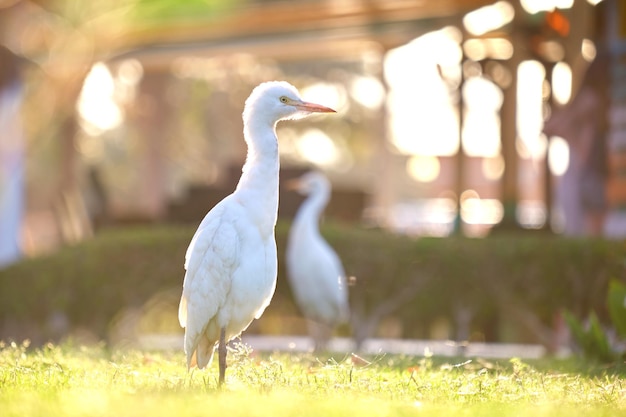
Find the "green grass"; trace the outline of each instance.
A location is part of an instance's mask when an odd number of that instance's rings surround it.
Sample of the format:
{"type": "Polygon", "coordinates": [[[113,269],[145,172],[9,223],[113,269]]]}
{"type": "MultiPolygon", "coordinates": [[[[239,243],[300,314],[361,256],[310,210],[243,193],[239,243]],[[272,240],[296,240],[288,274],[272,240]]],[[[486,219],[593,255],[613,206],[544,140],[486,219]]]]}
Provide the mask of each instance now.
{"type": "Polygon", "coordinates": [[[133,350],[111,350],[103,346],[49,345],[35,349],[11,342],[0,346],[0,414],[5,417],[20,416],[136,416],[140,417],[183,416],[312,416],[525,416],[614,416],[626,414],[626,384],[623,365],[603,368],[573,360],[549,360],[526,362],[517,359],[498,361],[380,355],[369,358],[370,364],[355,363],[351,356],[317,357],[310,354],[257,354],[242,347],[230,352],[226,386],[221,390],[217,388],[217,371],[215,362],[208,370],[187,372],[183,352],[144,352],[133,350]]]}

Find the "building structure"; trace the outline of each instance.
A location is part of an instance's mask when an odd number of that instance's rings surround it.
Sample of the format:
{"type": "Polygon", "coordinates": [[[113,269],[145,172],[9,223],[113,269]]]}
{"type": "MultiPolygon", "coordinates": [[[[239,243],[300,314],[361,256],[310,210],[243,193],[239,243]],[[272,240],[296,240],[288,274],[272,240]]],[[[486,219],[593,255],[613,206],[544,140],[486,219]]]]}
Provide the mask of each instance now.
{"type": "MultiPolygon", "coordinates": [[[[53,181],[55,192],[30,191],[26,231],[41,230],[27,224],[55,204],[65,240],[86,235],[78,232],[87,212],[92,218],[103,213],[92,207],[106,201],[106,215],[117,221],[165,221],[197,189],[205,210],[229,188],[245,154],[239,119],[244,100],[254,83],[279,76],[290,79],[308,94],[320,95],[340,106],[339,118],[281,132],[284,166],[296,172],[314,164],[326,170],[351,207],[352,218],[362,204],[365,219],[400,232],[444,236],[458,230],[470,235],[486,235],[494,224],[520,224],[526,228],[543,228],[551,222],[553,176],[547,170],[549,139],[540,131],[560,80],[559,100],[566,102],[575,91],[590,58],[587,53],[603,28],[597,27],[595,1],[542,1],[444,0],[435,2],[375,1],[264,1],[239,1],[216,12],[168,19],[143,20],[105,30],[96,18],[83,27],[85,37],[58,36],[69,42],[61,54],[46,53],[44,41],[23,52],[52,73],[71,73],[72,84],[58,83],[60,91],[73,91],[63,106],[71,111],[78,100],[74,123],[61,123],[61,156],[56,162],[61,179],[41,173],[27,183],[31,190],[53,181]],[[88,199],[64,198],[61,205],[57,195],[75,196],[75,189],[88,199]],[[96,191],[106,190],[105,200],[96,191]],[[87,47],[84,38],[94,39],[87,47]]],[[[18,26],[5,25],[4,43],[29,46],[18,26]]],[[[12,13],[24,21],[32,9],[12,13]]],[[[197,218],[195,211],[182,217],[197,218]]]]}

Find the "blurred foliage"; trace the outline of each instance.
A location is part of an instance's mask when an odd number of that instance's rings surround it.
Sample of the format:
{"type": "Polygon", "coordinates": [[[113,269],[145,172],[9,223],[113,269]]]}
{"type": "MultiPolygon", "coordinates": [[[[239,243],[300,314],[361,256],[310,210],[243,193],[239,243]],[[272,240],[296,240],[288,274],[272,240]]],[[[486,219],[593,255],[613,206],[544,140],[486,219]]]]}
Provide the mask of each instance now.
{"type": "MultiPolygon", "coordinates": [[[[501,236],[482,239],[452,238],[431,238],[413,239],[372,229],[350,228],[338,225],[325,225],[322,232],[341,256],[348,275],[357,277],[350,289],[350,300],[355,315],[367,316],[389,300],[398,299],[397,305],[385,312],[401,324],[402,337],[425,338],[428,324],[441,317],[453,321],[459,307],[472,312],[471,330],[488,334],[487,328],[497,321],[500,325],[516,328],[515,341],[497,333],[490,337],[496,341],[537,342],[517,321],[519,311],[530,314],[549,329],[556,312],[567,308],[577,317],[586,317],[590,311],[596,311],[600,320],[607,322],[606,300],[609,277],[623,277],[625,248],[622,242],[525,236],[501,236]],[[409,294],[401,302],[398,294],[409,294]]],[[[61,313],[67,317],[69,327],[87,329],[98,337],[110,337],[111,325],[125,311],[157,311],[159,317],[170,322],[155,327],[160,331],[177,329],[176,310],[182,284],[184,253],[195,229],[187,226],[155,226],[147,228],[104,231],[94,239],[63,249],[49,256],[27,260],[0,271],[0,321],[4,326],[0,337],[28,337],[35,341],[53,336],[51,318],[61,313]],[[14,334],[16,330],[38,334],[14,334]]],[[[279,223],[277,230],[279,261],[279,276],[276,294],[264,316],[251,327],[250,332],[277,333],[303,332],[305,327],[295,325],[298,312],[293,303],[286,279],[283,260],[288,224],[279,223]]],[[[146,331],[155,330],[148,319],[139,319],[137,326],[146,331]]]]}
{"type": "Polygon", "coordinates": [[[620,281],[612,280],[609,286],[609,292],[607,298],[607,303],[612,325],[613,325],[618,336],[626,340],[626,285],[620,281]]]}
{"type": "Polygon", "coordinates": [[[612,362],[616,360],[625,353],[624,346],[624,340],[626,340],[626,285],[618,280],[611,280],[606,299],[610,322],[608,331],[601,324],[596,314],[592,311],[585,323],[577,319],[570,311],[565,311],[565,318],[569,328],[583,356],[588,359],[596,360],[602,362],[612,362]],[[614,340],[610,339],[607,331],[615,332],[614,340]]]}
{"type": "Polygon", "coordinates": [[[566,322],[582,354],[585,358],[602,362],[612,362],[618,357],[611,348],[610,344],[602,326],[599,321],[597,315],[593,312],[590,314],[586,324],[574,317],[569,311],[565,310],[564,314],[566,322]]]}
{"type": "Polygon", "coordinates": [[[177,0],[137,0],[133,7],[133,20],[144,23],[170,23],[177,20],[186,20],[207,18],[222,12],[239,4],[244,3],[244,0],[227,1],[223,0],[187,0],[182,2],[177,0]]]}

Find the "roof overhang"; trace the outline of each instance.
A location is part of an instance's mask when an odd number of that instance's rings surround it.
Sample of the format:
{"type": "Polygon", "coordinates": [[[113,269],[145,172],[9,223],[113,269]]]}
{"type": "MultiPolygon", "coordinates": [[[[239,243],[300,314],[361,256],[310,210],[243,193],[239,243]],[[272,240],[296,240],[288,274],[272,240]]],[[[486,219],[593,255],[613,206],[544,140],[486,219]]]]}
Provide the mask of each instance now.
{"type": "Polygon", "coordinates": [[[210,56],[235,53],[245,53],[284,60],[295,60],[329,58],[334,59],[359,56],[363,52],[373,48],[388,49],[401,45],[424,33],[441,27],[447,24],[458,24],[460,19],[465,13],[495,2],[491,0],[378,0],[363,1],[329,0],[325,1],[282,1],[251,3],[237,7],[213,19],[169,23],[151,27],[144,27],[128,32],[119,42],[112,59],[137,58],[146,66],[162,66],[181,56],[210,56]]]}

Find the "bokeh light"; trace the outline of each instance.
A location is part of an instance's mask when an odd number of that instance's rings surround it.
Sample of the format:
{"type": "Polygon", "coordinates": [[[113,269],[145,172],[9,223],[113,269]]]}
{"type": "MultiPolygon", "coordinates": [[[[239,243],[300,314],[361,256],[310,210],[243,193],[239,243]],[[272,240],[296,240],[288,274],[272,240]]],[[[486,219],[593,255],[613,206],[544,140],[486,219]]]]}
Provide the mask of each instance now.
{"type": "Polygon", "coordinates": [[[117,127],[123,122],[123,114],[120,108],[114,100],[115,94],[115,83],[112,75],[107,66],[100,62],[94,65],[85,79],[81,93],[77,104],[77,108],[82,120],[82,125],[87,133],[95,135],[117,127]]]}
{"type": "Polygon", "coordinates": [[[545,70],[543,66],[540,62],[533,60],[528,60],[520,63],[518,70],[517,103],[516,125],[519,139],[532,157],[540,157],[545,150],[545,142],[542,138],[543,118],[543,89],[545,77],[545,70]]]}
{"type": "Polygon", "coordinates": [[[460,44],[461,39],[460,32],[455,28],[445,28],[438,31],[428,33],[401,47],[389,51],[385,59],[385,75],[390,88],[387,105],[391,134],[391,141],[400,152],[411,155],[449,156],[457,152],[459,145],[459,121],[454,88],[460,80],[460,73],[459,69],[462,56],[460,44]]]}
{"type": "Polygon", "coordinates": [[[494,4],[482,7],[467,14],[463,19],[463,23],[468,32],[474,35],[478,36],[499,28],[509,23],[513,20],[515,14],[513,6],[508,1],[499,1],[494,4]]]}
{"type": "Polygon", "coordinates": [[[560,104],[565,104],[570,100],[572,89],[572,72],[570,66],[564,62],[559,62],[553,67],[552,78],[552,89],[554,100],[560,104]]]}
{"type": "Polygon", "coordinates": [[[550,170],[555,176],[562,176],[566,171],[569,165],[570,155],[569,145],[565,139],[557,136],[553,136],[550,141],[548,155],[548,162],[550,170]]]}
{"type": "Polygon", "coordinates": [[[331,167],[339,163],[340,159],[339,151],[333,140],[324,132],[318,129],[308,129],[298,138],[295,144],[297,151],[301,157],[309,162],[322,167],[331,167]]]}
{"type": "Polygon", "coordinates": [[[463,88],[463,94],[466,111],[463,128],[463,148],[468,156],[493,157],[499,155],[501,146],[500,133],[500,122],[499,111],[502,104],[503,96],[501,91],[494,83],[483,77],[473,77],[467,80],[463,88]]]}
{"type": "Polygon", "coordinates": [[[438,158],[433,156],[412,155],[407,161],[407,171],[411,177],[418,181],[427,183],[435,180],[440,175],[441,165],[438,158]]]}

